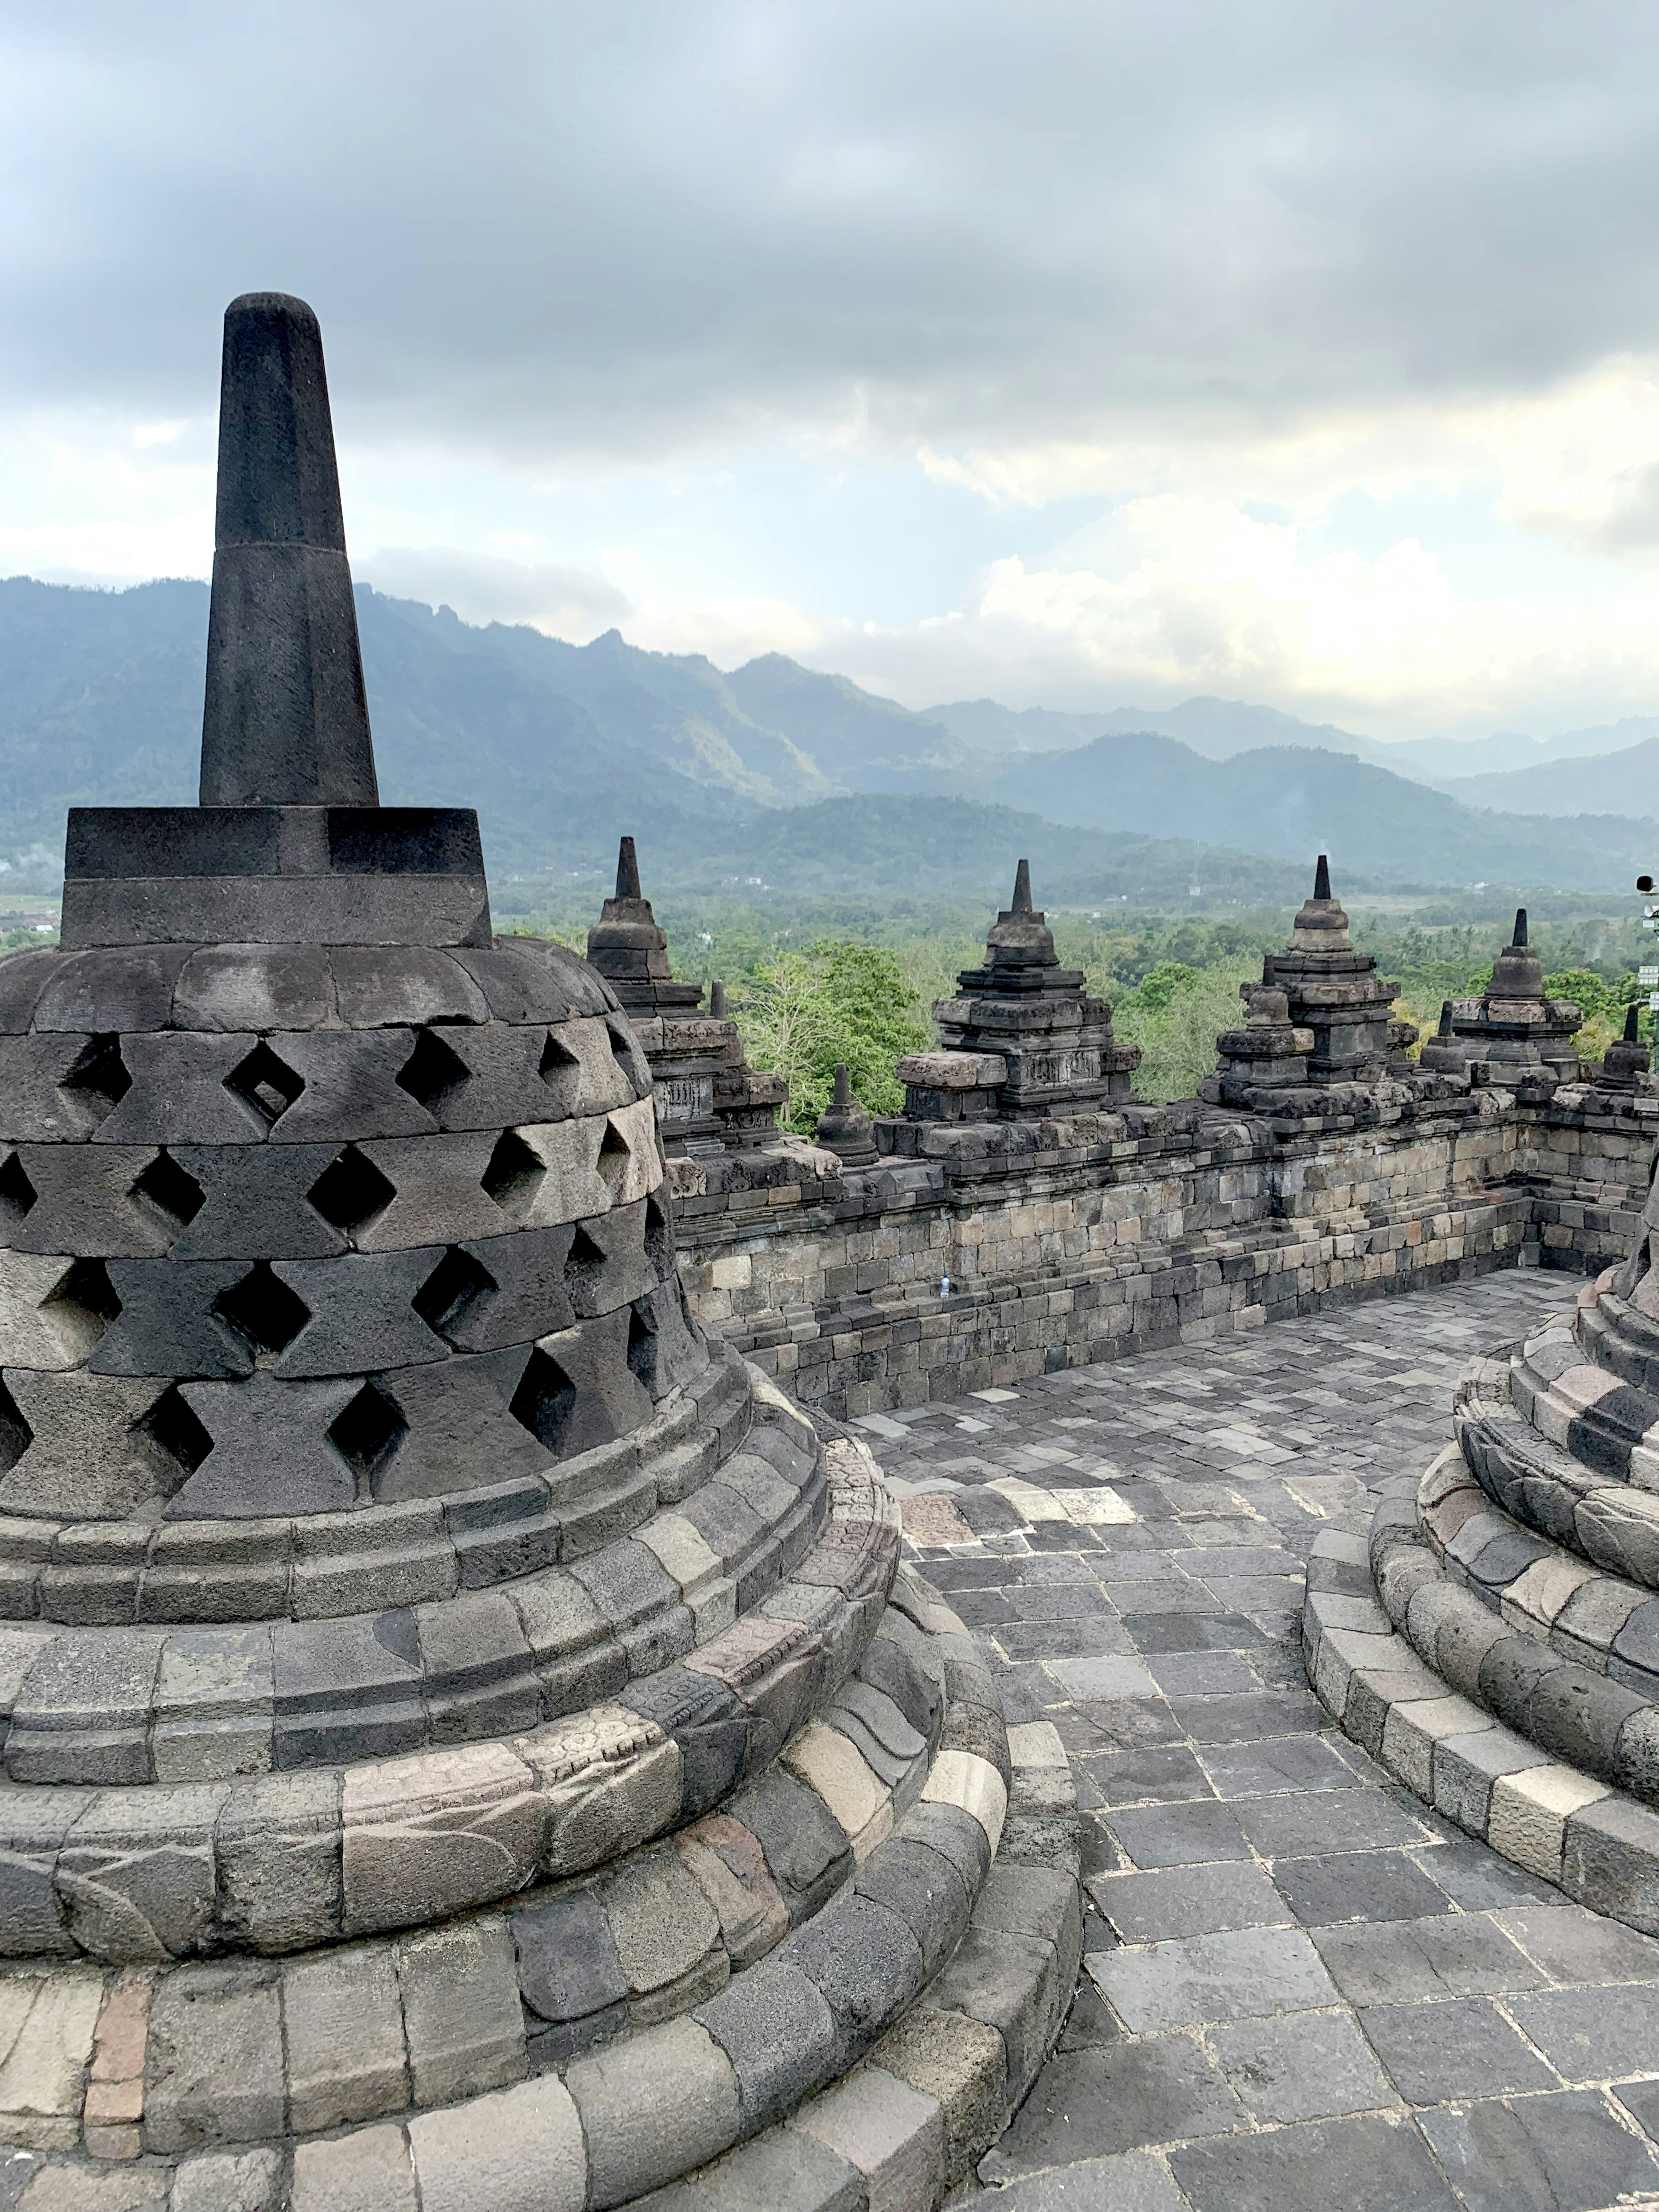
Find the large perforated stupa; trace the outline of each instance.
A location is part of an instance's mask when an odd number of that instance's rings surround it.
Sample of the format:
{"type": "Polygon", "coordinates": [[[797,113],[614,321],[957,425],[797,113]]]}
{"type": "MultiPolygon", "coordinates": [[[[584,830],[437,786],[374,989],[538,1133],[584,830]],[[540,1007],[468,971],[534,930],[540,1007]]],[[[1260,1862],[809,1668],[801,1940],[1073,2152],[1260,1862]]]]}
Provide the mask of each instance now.
{"type": "Polygon", "coordinates": [[[189,2212],[572,2212],[624,2203],[724,2154],[738,2195],[783,2207],[864,2203],[884,2160],[908,2160],[908,2203],[939,2196],[1024,2091],[1076,1969],[1077,1899],[1054,1796],[996,1889],[1012,1766],[996,1692],[958,1621],[897,1564],[896,1519],[866,1453],[807,1419],[689,1318],[678,1273],[651,1072],[606,981],[557,945],[493,938],[475,815],[379,805],[317,320],[301,301],[256,294],[226,316],[217,531],[198,807],[79,809],[70,819],[62,945],[0,964],[0,2202],[189,2212]],[[951,1965],[973,1913],[994,1894],[1000,1916],[951,1965]],[[882,2038],[883,2065],[832,2087],[882,2038]]]}

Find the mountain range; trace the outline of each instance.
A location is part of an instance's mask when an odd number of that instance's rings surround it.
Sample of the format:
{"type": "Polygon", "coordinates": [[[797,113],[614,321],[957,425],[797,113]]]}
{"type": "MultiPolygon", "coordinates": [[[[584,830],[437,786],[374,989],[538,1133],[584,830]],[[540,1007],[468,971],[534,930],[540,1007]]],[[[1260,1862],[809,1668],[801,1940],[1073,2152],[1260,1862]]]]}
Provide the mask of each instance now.
{"type": "MultiPolygon", "coordinates": [[[[679,882],[774,884],[780,889],[1000,888],[996,854],[1031,848],[1072,899],[1275,900],[1321,848],[1356,882],[1415,888],[1494,883],[1589,890],[1620,887],[1654,860],[1659,812],[1659,720],[1569,733],[1543,744],[1508,733],[1468,746],[1441,739],[1388,744],[1257,706],[1200,698],[1168,710],[1070,714],[961,701],[918,714],[774,653],[726,673],[703,657],[641,651],[612,631],[577,647],[520,626],[483,625],[358,586],[359,619],[383,793],[404,803],[477,803],[495,871],[541,876],[602,866],[621,830],[633,831],[679,882]],[[1448,779],[1453,755],[1480,772],[1448,779]]],[[[0,854],[44,879],[58,864],[67,805],[157,802],[193,798],[208,600],[204,584],[168,580],[106,593],[15,578],[0,583],[0,854]]]]}

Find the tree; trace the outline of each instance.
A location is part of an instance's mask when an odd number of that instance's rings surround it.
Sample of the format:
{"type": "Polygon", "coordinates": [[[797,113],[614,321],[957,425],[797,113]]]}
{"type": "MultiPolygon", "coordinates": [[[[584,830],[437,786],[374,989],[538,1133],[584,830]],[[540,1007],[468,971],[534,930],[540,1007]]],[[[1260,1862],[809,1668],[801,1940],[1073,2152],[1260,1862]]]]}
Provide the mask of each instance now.
{"type": "Polygon", "coordinates": [[[904,1054],[927,1049],[931,1037],[898,955],[885,948],[824,939],[801,951],[787,951],[758,964],[754,982],[733,1006],[751,1066],[783,1075],[790,1084],[789,1127],[808,1134],[830,1097],[836,1061],[847,1062],[854,1096],[872,1114],[896,1114],[902,1104],[903,1091],[893,1075],[894,1064],[904,1054]]]}

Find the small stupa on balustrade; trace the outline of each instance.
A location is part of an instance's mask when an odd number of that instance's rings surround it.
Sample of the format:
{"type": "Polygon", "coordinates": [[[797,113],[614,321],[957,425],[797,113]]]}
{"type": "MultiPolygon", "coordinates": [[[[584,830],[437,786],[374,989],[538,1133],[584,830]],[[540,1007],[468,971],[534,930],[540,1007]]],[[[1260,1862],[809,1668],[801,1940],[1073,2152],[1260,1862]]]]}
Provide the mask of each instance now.
{"type": "Polygon", "coordinates": [[[836,1062],[832,1100],[817,1119],[813,1140],[816,1145],[837,1155],[847,1168],[872,1166],[878,1158],[872,1117],[853,1094],[849,1070],[846,1062],[836,1062]]]}
{"type": "Polygon", "coordinates": [[[606,979],[624,1010],[652,1073],[664,1143],[670,1153],[756,1146],[775,1133],[777,1110],[787,1102],[787,1084],[781,1077],[749,1069],[738,1024],[726,1016],[723,989],[714,982],[708,1012],[703,1012],[702,985],[673,981],[666,938],[641,891],[635,840],[627,835],[620,839],[616,890],[587,935],[588,960],[606,979]]]}
{"type": "Polygon", "coordinates": [[[1621,1038],[1611,1044],[1595,1072],[1595,1088],[1601,1091],[1631,1093],[1638,1090],[1640,1080],[1651,1072],[1651,1049],[1640,1042],[1638,1035],[1639,1009],[1634,1003],[1627,1009],[1621,1038]]]}
{"type": "Polygon", "coordinates": [[[988,936],[985,963],[959,973],[957,995],[933,1005],[942,1048],[900,1060],[896,1073],[907,1089],[906,1119],[924,1121],[1035,1120],[1109,1109],[1129,1097],[1129,1077],[1139,1060],[1139,1048],[1115,1042],[1109,1005],[1085,993],[1083,971],[1061,969],[1044,914],[1032,906],[1029,861],[1019,860],[1011,907],[1000,912],[988,936]]]}
{"type": "Polygon", "coordinates": [[[1552,1085],[1577,1080],[1579,1068],[1576,1035],[1583,1022],[1582,1011],[1573,1001],[1546,998],[1540,961],[1529,946],[1527,910],[1516,910],[1511,942],[1498,953],[1487,991],[1479,997],[1455,998],[1444,1002],[1439,1033],[1424,1047],[1420,1062],[1425,1068],[1444,1073],[1465,1073],[1481,1066],[1489,1079],[1508,1085],[1552,1085]]]}

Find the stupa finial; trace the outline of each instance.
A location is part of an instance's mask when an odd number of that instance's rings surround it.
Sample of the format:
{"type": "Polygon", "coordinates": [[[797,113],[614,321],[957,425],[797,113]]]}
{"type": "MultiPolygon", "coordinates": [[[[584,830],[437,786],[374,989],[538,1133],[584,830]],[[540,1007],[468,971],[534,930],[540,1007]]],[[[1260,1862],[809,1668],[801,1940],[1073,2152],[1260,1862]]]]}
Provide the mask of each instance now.
{"type": "Polygon", "coordinates": [[[224,316],[216,533],[202,749],[201,805],[377,806],[378,793],[340,496],[320,332],[315,313],[303,301],[276,293],[255,293],[234,300],[224,316]]]}
{"type": "Polygon", "coordinates": [[[617,899],[641,899],[641,893],[635,839],[632,836],[623,836],[620,838],[615,896],[617,899]]]}
{"type": "Polygon", "coordinates": [[[1639,1012],[1637,1005],[1633,1003],[1627,1007],[1623,1033],[1623,1041],[1628,1043],[1637,1042],[1638,1039],[1639,1012]]]}
{"type": "Polygon", "coordinates": [[[1024,857],[1018,861],[1016,878],[1010,912],[1013,914],[1029,914],[1033,911],[1029,860],[1024,857]]]}
{"type": "Polygon", "coordinates": [[[1313,897],[1316,901],[1330,901],[1332,895],[1328,857],[1322,854],[1317,856],[1313,897]]]}
{"type": "Polygon", "coordinates": [[[1515,947],[1521,948],[1527,947],[1528,943],[1527,909],[1523,907],[1516,909],[1511,943],[1515,947]]]}

